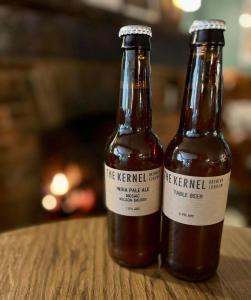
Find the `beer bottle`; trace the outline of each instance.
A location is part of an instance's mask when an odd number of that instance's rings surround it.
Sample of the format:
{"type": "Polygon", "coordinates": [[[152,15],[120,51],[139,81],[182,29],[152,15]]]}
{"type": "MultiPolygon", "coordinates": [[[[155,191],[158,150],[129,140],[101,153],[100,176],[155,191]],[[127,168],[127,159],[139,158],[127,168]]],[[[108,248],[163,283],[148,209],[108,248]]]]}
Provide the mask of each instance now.
{"type": "Polygon", "coordinates": [[[120,94],[117,123],[117,128],[108,141],[105,152],[105,178],[106,204],[108,211],[108,245],[110,254],[115,261],[124,266],[133,267],[143,266],[152,263],[160,250],[160,210],[163,155],[162,148],[152,129],[152,120],[150,74],[150,46],[151,28],[138,25],[121,27],[118,37],[122,37],[122,47],[123,51],[120,94]]]}
{"type": "Polygon", "coordinates": [[[220,20],[200,20],[193,23],[190,29],[191,36],[190,45],[191,50],[185,87],[181,117],[178,132],[167,148],[164,159],[163,221],[162,226],[162,262],[173,275],[185,280],[197,281],[207,279],[216,271],[219,260],[219,253],[224,215],[226,206],[231,166],[231,154],[228,146],[224,139],[221,129],[222,91],[223,84],[222,73],[222,49],[224,45],[224,38],[225,22],[220,20]]]}

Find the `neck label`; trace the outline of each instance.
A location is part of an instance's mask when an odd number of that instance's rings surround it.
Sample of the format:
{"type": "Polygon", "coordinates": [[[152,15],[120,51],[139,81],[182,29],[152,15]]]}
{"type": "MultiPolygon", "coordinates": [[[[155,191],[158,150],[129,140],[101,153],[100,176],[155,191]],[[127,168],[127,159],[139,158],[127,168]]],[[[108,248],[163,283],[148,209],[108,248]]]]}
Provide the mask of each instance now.
{"type": "Polygon", "coordinates": [[[142,216],[154,213],[160,209],[161,186],[162,182],[162,167],[145,171],[127,171],[114,169],[105,165],[105,183],[106,205],[109,210],[118,214],[128,216],[142,216]]]}
{"type": "Polygon", "coordinates": [[[169,218],[177,222],[189,225],[195,225],[200,226],[216,224],[224,219],[224,216],[226,207],[230,176],[230,172],[221,176],[205,177],[190,176],[174,173],[165,168],[164,174],[163,209],[164,214],[169,218]]]}

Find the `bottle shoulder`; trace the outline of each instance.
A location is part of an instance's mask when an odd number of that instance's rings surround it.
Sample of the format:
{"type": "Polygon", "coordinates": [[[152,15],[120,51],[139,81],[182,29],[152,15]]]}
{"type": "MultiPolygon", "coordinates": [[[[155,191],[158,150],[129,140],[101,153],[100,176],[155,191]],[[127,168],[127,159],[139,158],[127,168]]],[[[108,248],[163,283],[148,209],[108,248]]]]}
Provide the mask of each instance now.
{"type": "Polygon", "coordinates": [[[123,147],[127,149],[131,152],[148,152],[151,147],[156,146],[157,148],[162,150],[162,147],[157,136],[153,131],[149,130],[150,131],[143,131],[123,133],[118,131],[114,132],[108,140],[107,146],[106,147],[106,151],[111,152],[113,152],[116,148],[121,147],[123,147]]]}
{"type": "Polygon", "coordinates": [[[167,147],[165,154],[164,161],[165,167],[172,171],[176,171],[179,173],[202,176],[217,176],[229,172],[231,168],[231,151],[222,134],[218,133],[219,134],[210,134],[198,137],[187,137],[180,135],[176,136],[167,147]]]}
{"type": "Polygon", "coordinates": [[[162,147],[157,136],[153,132],[149,130],[150,131],[141,131],[130,133],[122,133],[118,131],[113,134],[108,141],[105,152],[105,160],[108,165],[113,166],[119,168],[119,166],[126,167],[129,163],[131,167],[142,169],[141,168],[149,169],[157,167],[162,164],[163,160],[163,152],[162,147]]]}

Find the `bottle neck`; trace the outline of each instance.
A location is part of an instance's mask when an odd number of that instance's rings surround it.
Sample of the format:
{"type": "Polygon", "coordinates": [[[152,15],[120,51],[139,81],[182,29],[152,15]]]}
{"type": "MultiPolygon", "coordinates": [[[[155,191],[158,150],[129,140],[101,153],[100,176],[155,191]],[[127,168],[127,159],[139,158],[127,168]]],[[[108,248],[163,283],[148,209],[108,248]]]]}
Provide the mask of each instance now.
{"type": "Polygon", "coordinates": [[[120,99],[118,117],[118,126],[120,130],[133,131],[146,130],[151,128],[152,124],[151,115],[152,115],[151,106],[151,98],[150,75],[150,51],[147,49],[124,49],[123,51],[122,66],[120,92],[120,99]]]}
{"type": "Polygon", "coordinates": [[[223,79],[222,78],[222,46],[216,45],[205,45],[192,45],[187,74],[181,117],[179,129],[179,133],[188,136],[197,136],[209,133],[220,131],[221,124],[222,94],[223,79]]]}

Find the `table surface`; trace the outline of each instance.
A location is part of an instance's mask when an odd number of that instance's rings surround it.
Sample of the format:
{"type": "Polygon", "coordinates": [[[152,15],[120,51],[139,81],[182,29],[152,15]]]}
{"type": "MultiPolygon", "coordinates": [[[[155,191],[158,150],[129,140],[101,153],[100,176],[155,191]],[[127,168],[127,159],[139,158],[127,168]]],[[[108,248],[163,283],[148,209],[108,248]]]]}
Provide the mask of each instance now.
{"type": "Polygon", "coordinates": [[[151,300],[158,299],[194,299],[198,300],[221,299],[251,299],[251,229],[246,228],[224,227],[220,264],[216,276],[203,283],[192,283],[175,279],[164,270],[155,265],[142,269],[124,269],[112,261],[107,252],[106,237],[106,222],[105,217],[92,218],[78,219],[42,225],[4,233],[0,235],[0,299],[30,299],[34,300],[45,299],[95,299],[138,299],[142,300],[147,299],[151,300]]]}

